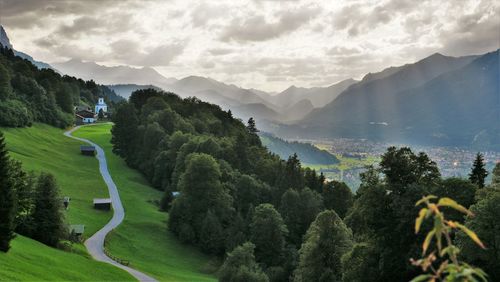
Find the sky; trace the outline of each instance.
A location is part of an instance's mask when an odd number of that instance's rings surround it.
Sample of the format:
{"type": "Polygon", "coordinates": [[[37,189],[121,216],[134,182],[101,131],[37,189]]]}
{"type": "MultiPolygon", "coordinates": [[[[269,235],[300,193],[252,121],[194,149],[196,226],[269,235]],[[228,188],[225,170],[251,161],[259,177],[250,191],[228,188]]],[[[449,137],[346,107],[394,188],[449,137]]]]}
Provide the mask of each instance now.
{"type": "Polygon", "coordinates": [[[145,1],[141,0],[48,0],[0,0],[0,23],[4,26],[15,49],[25,52],[44,62],[60,62],[72,59],[95,62],[105,65],[127,65],[135,67],[152,67],[165,76],[180,78],[191,75],[205,76],[247,88],[254,88],[270,91],[280,91],[292,85],[305,87],[326,86],[347,78],[360,78],[368,72],[377,72],[387,67],[411,63],[437,52],[453,56],[485,53],[500,48],[500,0],[344,0],[311,1],[307,0],[214,0],[210,1],[186,0],[145,1]]]}

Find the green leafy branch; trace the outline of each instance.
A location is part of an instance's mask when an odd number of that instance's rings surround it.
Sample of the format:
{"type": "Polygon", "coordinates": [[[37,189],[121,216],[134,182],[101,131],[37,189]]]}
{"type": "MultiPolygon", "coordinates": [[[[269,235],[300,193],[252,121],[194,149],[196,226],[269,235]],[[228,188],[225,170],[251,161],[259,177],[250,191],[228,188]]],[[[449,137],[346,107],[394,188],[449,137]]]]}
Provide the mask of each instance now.
{"type": "Polygon", "coordinates": [[[416,206],[424,206],[419,212],[415,222],[415,233],[419,233],[423,222],[427,220],[433,221],[433,227],[427,234],[422,245],[422,258],[417,260],[411,259],[412,264],[421,268],[425,273],[414,278],[411,282],[416,282],[427,281],[431,282],[440,281],[487,281],[486,274],[480,268],[476,268],[458,260],[458,256],[460,249],[453,244],[451,237],[452,232],[463,232],[480,247],[485,249],[484,245],[476,234],[465,226],[455,221],[447,220],[442,212],[441,208],[448,207],[470,216],[474,216],[473,213],[452,199],[448,198],[444,198],[438,199],[436,196],[430,195],[423,198],[416,203],[416,206]],[[438,249],[429,251],[429,247],[433,241],[438,249]],[[442,262],[436,267],[435,264],[438,259],[442,262]]]}

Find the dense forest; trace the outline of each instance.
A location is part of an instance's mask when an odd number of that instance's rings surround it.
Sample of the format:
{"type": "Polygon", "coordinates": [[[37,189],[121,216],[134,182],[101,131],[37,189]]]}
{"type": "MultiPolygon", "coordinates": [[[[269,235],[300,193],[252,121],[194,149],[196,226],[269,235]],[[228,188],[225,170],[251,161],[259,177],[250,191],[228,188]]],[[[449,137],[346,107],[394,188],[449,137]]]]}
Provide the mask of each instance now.
{"type": "MultiPolygon", "coordinates": [[[[458,233],[450,233],[450,242],[461,248],[460,258],[484,269],[492,281],[500,280],[500,241],[495,237],[500,225],[495,218],[499,218],[500,182],[500,165],[495,168],[492,185],[485,185],[486,172],[480,153],[473,167],[470,179],[442,178],[436,164],[424,153],[415,153],[409,148],[388,148],[377,167],[369,167],[361,176],[362,183],[355,194],[342,182],[326,182],[323,176],[310,169],[304,169],[296,155],[290,156],[286,161],[271,153],[262,145],[254,121],[245,125],[217,106],[192,98],[182,99],[174,94],[148,89],[135,91],[127,102],[119,105],[113,117],[115,123],[112,130],[113,151],[125,159],[128,165],[141,171],[155,188],[165,191],[160,208],[169,211],[168,229],[184,242],[197,246],[206,253],[225,258],[218,274],[221,281],[407,281],[421,273],[416,263],[411,264],[410,259],[421,257],[421,245],[426,232],[415,234],[415,219],[420,211],[414,204],[428,194],[432,194],[445,199],[452,198],[462,205],[461,210],[471,209],[475,214],[475,218],[444,207],[444,212],[454,226],[471,227],[488,247],[483,251],[458,233]]],[[[450,228],[435,230],[425,221],[420,228],[432,235],[450,228]]]]}
{"type": "Polygon", "coordinates": [[[85,81],[73,77],[63,76],[51,69],[39,69],[29,61],[14,55],[12,49],[4,48],[0,46],[0,126],[19,127],[29,126],[34,122],[40,122],[63,128],[73,124],[74,120],[74,106],[81,105],[92,107],[97,101],[99,97],[104,97],[105,101],[111,105],[123,99],[107,87],[97,84],[92,81],[85,81]]]}
{"type": "Polygon", "coordinates": [[[283,159],[287,158],[295,153],[296,153],[301,162],[309,164],[316,164],[329,165],[339,163],[339,160],[335,156],[324,150],[322,150],[309,143],[303,143],[295,141],[291,142],[284,140],[273,135],[268,133],[258,133],[264,146],[268,148],[272,152],[279,155],[283,159]]]}

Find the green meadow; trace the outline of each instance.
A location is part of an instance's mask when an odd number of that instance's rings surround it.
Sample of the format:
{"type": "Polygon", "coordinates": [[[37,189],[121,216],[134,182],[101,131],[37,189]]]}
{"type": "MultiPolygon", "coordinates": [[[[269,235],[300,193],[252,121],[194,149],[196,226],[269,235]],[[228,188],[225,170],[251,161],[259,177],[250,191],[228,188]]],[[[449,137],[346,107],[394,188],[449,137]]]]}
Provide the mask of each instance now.
{"type": "Polygon", "coordinates": [[[70,253],[46,246],[34,240],[22,236],[18,236],[11,242],[11,250],[7,253],[0,252],[0,281],[134,281],[135,279],[126,272],[120,269],[102,262],[98,262],[88,257],[82,245],[79,253],[70,253]]]}
{"type": "Polygon", "coordinates": [[[111,124],[99,124],[97,125],[84,127],[73,133],[74,136],[89,139],[103,148],[105,152],[110,173],[119,190],[121,199],[125,210],[125,220],[107,239],[108,243],[107,248],[114,255],[123,259],[130,260],[132,267],[144,272],[162,281],[215,281],[214,275],[208,273],[213,272],[216,263],[209,257],[204,255],[197,250],[189,246],[181,244],[179,240],[167,230],[168,214],[159,211],[157,203],[161,198],[162,192],[152,188],[138,171],[129,168],[121,158],[112,153],[111,136],[111,124]]]}
{"type": "MultiPolygon", "coordinates": [[[[98,171],[98,163],[95,158],[82,156],[79,151],[80,142],[63,136],[63,130],[40,124],[36,124],[29,128],[2,128],[6,138],[7,146],[11,157],[22,162],[24,170],[38,172],[42,171],[54,174],[57,180],[62,195],[71,197],[69,208],[65,213],[67,222],[71,224],[84,224],[86,228],[83,237],[89,237],[104,225],[111,218],[111,213],[94,210],[92,204],[92,199],[98,197],[108,197],[107,189],[98,171]]],[[[55,280],[98,280],[102,281],[117,280],[135,280],[128,273],[113,266],[95,261],[90,258],[82,244],[73,244],[73,252],[66,252],[49,247],[23,236],[18,236],[12,242],[12,247],[8,254],[0,253],[0,280],[12,281],[55,280]]]]}

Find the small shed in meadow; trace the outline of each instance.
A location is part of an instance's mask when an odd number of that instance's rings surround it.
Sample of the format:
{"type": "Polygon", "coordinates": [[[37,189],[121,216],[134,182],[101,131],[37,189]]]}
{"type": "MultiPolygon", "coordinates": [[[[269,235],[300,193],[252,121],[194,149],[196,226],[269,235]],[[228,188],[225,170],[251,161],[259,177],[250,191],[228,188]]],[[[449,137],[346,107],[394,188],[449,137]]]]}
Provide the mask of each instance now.
{"type": "Polygon", "coordinates": [[[69,230],[71,234],[73,234],[77,236],[79,236],[83,235],[85,229],[85,225],[70,225],[70,230],[69,230]]]}
{"type": "Polygon", "coordinates": [[[81,153],[84,155],[93,156],[96,154],[96,150],[94,146],[93,146],[84,145],[80,146],[81,153]]]}
{"type": "Polygon", "coordinates": [[[112,203],[110,198],[97,198],[93,199],[94,208],[96,209],[103,210],[109,210],[111,209],[111,205],[112,203]]]}

